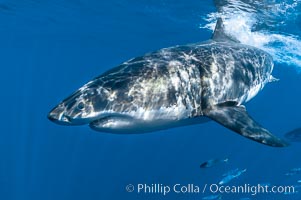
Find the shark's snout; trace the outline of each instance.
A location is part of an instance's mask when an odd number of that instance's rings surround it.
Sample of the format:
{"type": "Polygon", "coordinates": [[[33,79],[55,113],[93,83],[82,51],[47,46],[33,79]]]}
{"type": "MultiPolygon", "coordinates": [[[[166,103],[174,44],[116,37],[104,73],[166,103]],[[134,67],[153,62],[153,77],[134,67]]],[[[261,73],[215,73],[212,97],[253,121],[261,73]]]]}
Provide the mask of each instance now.
{"type": "Polygon", "coordinates": [[[60,105],[56,107],[50,111],[47,117],[48,117],[48,119],[55,123],[63,125],[71,125],[71,122],[70,117],[69,117],[64,114],[65,112],[65,110],[63,106],[60,105]]]}

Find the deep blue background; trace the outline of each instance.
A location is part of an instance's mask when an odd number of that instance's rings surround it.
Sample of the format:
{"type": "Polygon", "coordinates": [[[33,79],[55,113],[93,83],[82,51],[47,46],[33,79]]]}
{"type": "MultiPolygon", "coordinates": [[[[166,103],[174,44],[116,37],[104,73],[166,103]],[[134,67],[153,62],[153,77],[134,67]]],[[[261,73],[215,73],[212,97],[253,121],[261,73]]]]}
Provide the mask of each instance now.
{"type": "MultiPolygon", "coordinates": [[[[202,199],[203,194],[170,195],[126,193],[125,185],[143,183],[149,184],[156,183],[171,185],[177,183],[186,184],[191,183],[202,186],[206,183],[218,183],[223,173],[236,168],[247,169],[246,173],[230,183],[236,185],[268,182],[274,185],[293,185],[301,178],[301,174],[290,177],[284,175],[290,168],[301,167],[301,144],[294,144],[287,148],[272,148],[253,142],[234,133],[213,122],[205,124],[179,128],[139,135],[117,135],[94,132],[86,126],[76,127],[59,126],[50,122],[46,117],[51,108],[74,91],[94,77],[130,58],[164,47],[201,41],[210,38],[211,33],[198,28],[202,17],[215,9],[211,1],[175,1],[169,0],[155,1],[149,0],[79,1],[31,1],[11,1],[0,3],[0,38],[1,94],[0,169],[0,200],[45,200],[88,199],[93,200],[132,199],[202,199]],[[229,158],[229,164],[221,164],[209,169],[200,169],[199,165],[210,158],[229,158]]],[[[286,132],[300,126],[301,100],[301,76],[293,67],[276,64],[273,75],[282,81],[269,84],[247,106],[249,113],[259,122],[276,135],[281,136],[286,132]]],[[[300,199],[300,195],[257,195],[251,199],[300,199]]],[[[249,195],[227,194],[223,199],[238,199],[249,195]]]]}

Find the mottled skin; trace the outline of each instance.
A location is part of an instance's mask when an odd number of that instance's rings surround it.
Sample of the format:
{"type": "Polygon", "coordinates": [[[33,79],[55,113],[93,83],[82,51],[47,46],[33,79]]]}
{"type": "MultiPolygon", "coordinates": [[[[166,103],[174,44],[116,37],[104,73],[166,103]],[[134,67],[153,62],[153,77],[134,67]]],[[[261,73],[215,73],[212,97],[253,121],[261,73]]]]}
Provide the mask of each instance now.
{"type": "MultiPolygon", "coordinates": [[[[96,78],[82,87],[73,95],[64,101],[58,108],[64,110],[63,115],[60,111],[61,118],[67,117],[67,121],[60,123],[73,124],[82,124],[89,123],[104,117],[112,116],[129,117],[137,121],[146,123],[158,120],[173,121],[195,118],[203,115],[203,110],[214,105],[228,101],[236,101],[239,105],[245,102],[254,96],[269,80],[273,67],[273,63],[271,57],[266,53],[253,47],[230,42],[218,42],[212,40],[203,43],[167,48],[132,59],[109,71],[96,78]]],[[[149,131],[165,128],[160,124],[156,128],[156,124],[152,124],[149,131]]],[[[116,132],[116,127],[112,126],[112,132],[116,132]]],[[[108,128],[104,131],[110,131],[108,128]]],[[[121,125],[121,129],[125,128],[121,125]]]]}
{"type": "Polygon", "coordinates": [[[273,68],[273,62],[271,56],[267,53],[254,47],[244,45],[232,39],[224,33],[222,20],[219,19],[212,39],[205,42],[167,48],[132,59],[92,80],[62,102],[49,113],[48,118],[57,123],[65,125],[74,125],[89,124],[91,128],[101,132],[124,133],[140,133],[205,122],[212,119],[224,126],[248,138],[267,145],[280,147],[287,146],[285,142],[275,137],[251,118],[242,104],[254,97],[264,86],[268,82],[274,80],[271,75],[273,68]]]}

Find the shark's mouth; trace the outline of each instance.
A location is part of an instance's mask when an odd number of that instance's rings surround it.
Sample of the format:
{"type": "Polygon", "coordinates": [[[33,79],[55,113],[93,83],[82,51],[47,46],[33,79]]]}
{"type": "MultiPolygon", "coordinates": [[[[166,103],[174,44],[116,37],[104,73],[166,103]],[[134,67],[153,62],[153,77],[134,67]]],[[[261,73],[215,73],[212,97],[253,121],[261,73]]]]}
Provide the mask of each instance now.
{"type": "Polygon", "coordinates": [[[92,121],[89,125],[91,129],[98,131],[115,133],[128,131],[129,133],[130,131],[130,129],[135,129],[135,119],[129,116],[123,115],[111,115],[113,116],[108,116],[92,121]]]}
{"type": "Polygon", "coordinates": [[[48,117],[48,119],[57,124],[64,125],[71,125],[71,120],[68,116],[64,115],[65,109],[65,107],[61,104],[59,104],[59,105],[52,109],[49,113],[47,117],[48,117]]]}

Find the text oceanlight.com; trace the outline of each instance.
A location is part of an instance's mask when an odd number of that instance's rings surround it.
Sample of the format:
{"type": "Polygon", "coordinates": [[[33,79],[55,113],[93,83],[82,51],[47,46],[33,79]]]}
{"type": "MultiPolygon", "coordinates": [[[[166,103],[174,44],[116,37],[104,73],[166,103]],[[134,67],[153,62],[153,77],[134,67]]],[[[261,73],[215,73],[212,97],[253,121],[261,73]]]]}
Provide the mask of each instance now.
{"type": "Polygon", "coordinates": [[[167,195],[171,193],[182,194],[202,194],[206,193],[217,194],[248,194],[252,195],[263,194],[286,194],[291,193],[289,194],[297,193],[294,186],[281,186],[263,185],[259,184],[255,185],[246,184],[240,185],[230,185],[208,184],[201,185],[191,184],[181,184],[177,183],[172,185],[162,184],[141,184],[139,183],[134,185],[129,183],[125,188],[127,192],[134,192],[138,194],[152,194],[167,195]]]}

